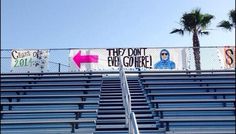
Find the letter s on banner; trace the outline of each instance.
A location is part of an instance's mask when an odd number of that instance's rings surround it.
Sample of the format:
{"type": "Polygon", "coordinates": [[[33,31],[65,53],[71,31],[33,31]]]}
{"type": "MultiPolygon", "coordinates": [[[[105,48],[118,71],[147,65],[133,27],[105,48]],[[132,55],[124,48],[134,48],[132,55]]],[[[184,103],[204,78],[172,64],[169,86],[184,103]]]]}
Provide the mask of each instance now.
{"type": "Polygon", "coordinates": [[[235,63],[236,57],[235,59],[236,55],[235,48],[234,46],[226,46],[223,48],[218,48],[218,52],[220,52],[219,55],[220,53],[219,57],[222,62],[221,65],[222,65],[224,69],[234,69],[235,67],[235,63]]]}
{"type": "Polygon", "coordinates": [[[224,47],[224,53],[225,57],[224,55],[225,59],[225,64],[227,68],[235,68],[235,58],[236,60],[235,55],[236,57],[235,51],[235,47],[224,47]]]}

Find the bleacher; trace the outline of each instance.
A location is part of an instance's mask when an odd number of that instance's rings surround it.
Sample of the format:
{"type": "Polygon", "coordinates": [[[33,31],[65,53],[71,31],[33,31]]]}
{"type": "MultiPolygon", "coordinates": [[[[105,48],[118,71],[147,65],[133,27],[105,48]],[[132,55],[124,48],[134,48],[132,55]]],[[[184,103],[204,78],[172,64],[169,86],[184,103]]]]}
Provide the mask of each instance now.
{"type": "MultiPolygon", "coordinates": [[[[5,73],[1,74],[1,134],[67,134],[71,133],[88,134],[128,134],[128,129],[125,123],[125,113],[122,104],[122,95],[119,81],[118,72],[87,72],[75,73],[5,73]]],[[[132,109],[136,115],[139,129],[141,134],[235,134],[235,70],[223,70],[221,71],[126,71],[132,100],[132,109]]]]}
{"type": "Polygon", "coordinates": [[[186,133],[196,134],[205,133],[203,134],[210,133],[214,134],[219,133],[235,133],[235,71],[223,71],[221,72],[215,72],[181,73],[162,73],[164,74],[156,73],[143,73],[139,76],[142,82],[143,88],[145,91],[151,104],[152,108],[156,118],[161,122],[161,127],[166,127],[166,133],[177,133],[181,134],[186,133]]]}
{"type": "Polygon", "coordinates": [[[1,132],[4,133],[45,133],[91,133],[95,130],[96,117],[99,101],[99,96],[101,88],[102,76],[94,74],[94,75],[89,74],[65,75],[52,74],[46,75],[10,75],[1,75],[1,132]]]}

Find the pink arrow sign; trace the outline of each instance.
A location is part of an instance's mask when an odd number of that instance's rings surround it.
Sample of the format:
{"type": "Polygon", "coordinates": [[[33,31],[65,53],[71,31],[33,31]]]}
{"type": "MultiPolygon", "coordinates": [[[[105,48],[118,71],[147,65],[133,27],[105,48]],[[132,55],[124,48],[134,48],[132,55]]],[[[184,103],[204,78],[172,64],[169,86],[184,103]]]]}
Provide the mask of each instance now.
{"type": "Polygon", "coordinates": [[[74,61],[79,68],[80,68],[80,64],[83,63],[98,63],[98,55],[81,55],[81,51],[79,51],[73,58],[74,61]]]}

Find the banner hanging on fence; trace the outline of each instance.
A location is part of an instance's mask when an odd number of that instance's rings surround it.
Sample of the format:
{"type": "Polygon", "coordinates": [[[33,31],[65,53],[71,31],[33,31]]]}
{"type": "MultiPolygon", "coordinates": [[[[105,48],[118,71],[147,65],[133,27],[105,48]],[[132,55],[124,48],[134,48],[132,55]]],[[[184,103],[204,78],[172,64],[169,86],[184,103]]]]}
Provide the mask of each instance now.
{"type": "Polygon", "coordinates": [[[184,58],[185,52],[184,50],[179,48],[167,49],[141,48],[109,48],[107,49],[74,49],[70,50],[69,59],[69,67],[70,65],[69,71],[73,71],[106,70],[117,70],[119,65],[118,64],[119,56],[121,56],[123,61],[124,67],[131,70],[139,69],[143,70],[147,69],[170,70],[182,70],[186,68],[186,64],[184,58]]]}
{"type": "Polygon", "coordinates": [[[219,54],[218,52],[220,60],[222,61],[222,65],[224,69],[235,69],[236,59],[236,51],[234,46],[226,46],[223,48],[218,48],[219,54]]]}
{"type": "Polygon", "coordinates": [[[11,53],[11,68],[12,72],[43,72],[47,71],[48,61],[49,51],[47,50],[12,50],[11,53]]]}

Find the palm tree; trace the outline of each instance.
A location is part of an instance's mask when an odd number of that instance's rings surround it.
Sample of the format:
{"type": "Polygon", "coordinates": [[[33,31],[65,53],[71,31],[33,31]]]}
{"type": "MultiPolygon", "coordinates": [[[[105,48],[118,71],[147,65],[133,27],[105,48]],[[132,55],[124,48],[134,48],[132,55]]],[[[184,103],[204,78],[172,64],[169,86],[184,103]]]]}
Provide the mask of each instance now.
{"type": "Polygon", "coordinates": [[[236,14],[234,9],[230,11],[229,14],[229,21],[224,20],[220,22],[217,26],[217,27],[221,27],[227,30],[231,31],[231,29],[236,27],[236,23],[235,14],[236,14]]]}
{"type": "Polygon", "coordinates": [[[209,33],[206,29],[209,25],[211,21],[214,17],[213,15],[207,14],[202,14],[200,9],[196,8],[198,9],[191,10],[193,11],[189,13],[184,13],[182,17],[181,16],[180,24],[182,28],[178,29],[172,29],[174,30],[170,32],[170,34],[177,33],[181,34],[179,35],[184,35],[184,32],[188,32],[193,34],[192,38],[193,44],[193,50],[194,54],[195,66],[196,70],[201,70],[200,59],[200,44],[199,40],[198,35],[208,35],[209,33]]]}

